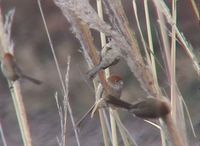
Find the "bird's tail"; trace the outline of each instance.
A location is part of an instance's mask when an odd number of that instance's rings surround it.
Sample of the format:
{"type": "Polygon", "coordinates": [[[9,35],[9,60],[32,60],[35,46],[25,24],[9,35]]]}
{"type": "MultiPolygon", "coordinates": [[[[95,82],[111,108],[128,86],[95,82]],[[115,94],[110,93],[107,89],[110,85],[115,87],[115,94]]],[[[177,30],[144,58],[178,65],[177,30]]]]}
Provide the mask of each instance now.
{"type": "Polygon", "coordinates": [[[36,79],[29,76],[23,74],[22,77],[23,78],[28,80],[32,82],[33,83],[38,85],[42,83],[42,81],[36,79]]]}
{"type": "Polygon", "coordinates": [[[106,98],[106,102],[109,104],[111,104],[117,107],[127,109],[125,110],[130,110],[133,105],[127,102],[112,96],[108,96],[110,97],[106,98]]]}
{"type": "Polygon", "coordinates": [[[87,72],[87,75],[89,79],[93,79],[97,73],[101,68],[101,65],[99,64],[87,72]]]}

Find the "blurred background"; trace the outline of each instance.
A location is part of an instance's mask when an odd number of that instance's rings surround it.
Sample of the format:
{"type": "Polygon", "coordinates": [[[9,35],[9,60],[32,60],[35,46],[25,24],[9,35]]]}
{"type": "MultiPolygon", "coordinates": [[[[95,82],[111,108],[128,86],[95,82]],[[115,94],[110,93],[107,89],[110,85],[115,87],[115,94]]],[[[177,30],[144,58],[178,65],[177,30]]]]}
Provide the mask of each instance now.
{"type": "MultiPolygon", "coordinates": [[[[11,9],[15,8],[15,14],[12,29],[12,38],[15,44],[14,51],[18,64],[26,74],[30,75],[43,81],[42,85],[35,85],[25,80],[21,80],[22,90],[34,146],[54,146],[58,145],[56,137],[60,135],[60,121],[55,99],[56,91],[61,102],[62,98],[61,86],[56,68],[47,38],[47,37],[36,0],[22,0],[18,1],[10,0],[1,0],[0,4],[4,15],[11,9]]],[[[92,82],[86,79],[85,73],[89,70],[82,54],[80,44],[73,35],[70,30],[70,25],[61,12],[55,5],[52,0],[42,0],[42,6],[54,46],[63,75],[66,73],[67,61],[68,56],[71,56],[69,91],[69,99],[72,106],[74,116],[76,121],[87,111],[94,101],[94,94],[92,82]]],[[[178,46],[177,53],[177,79],[178,85],[190,112],[196,133],[198,136],[195,140],[191,133],[191,129],[188,125],[188,132],[191,146],[199,146],[200,130],[200,82],[199,77],[193,68],[192,63],[188,57],[184,49],[178,46]]],[[[18,146],[22,145],[22,141],[14,108],[8,85],[6,80],[0,71],[0,118],[8,145],[13,146],[18,146]]],[[[140,119],[134,117],[123,111],[119,111],[125,125],[136,140],[139,146],[156,146],[160,145],[160,135],[159,130],[140,119]]],[[[199,24],[192,10],[188,0],[178,1],[178,26],[188,40],[193,46],[195,54],[200,55],[200,29],[199,24]]],[[[120,75],[124,78],[125,86],[122,97],[124,100],[132,102],[146,96],[135,78],[132,74],[123,59],[119,64],[111,67],[111,73],[120,75]]],[[[80,128],[80,139],[83,146],[99,146],[103,144],[100,126],[97,115],[92,119],[87,119],[80,128]]],[[[131,0],[122,0],[132,28],[138,37],[138,31],[136,27],[131,0]]],[[[167,96],[169,87],[166,78],[166,74],[161,68],[162,62],[158,63],[160,87],[167,96]]],[[[75,146],[76,143],[70,120],[69,118],[68,123],[68,137],[67,142],[69,146],[75,146]]],[[[137,0],[139,16],[144,32],[146,31],[144,17],[143,4],[137,0]]],[[[154,33],[155,53],[159,61],[161,58],[159,40],[154,33]]],[[[156,27],[157,21],[155,17],[156,13],[152,4],[150,4],[150,12],[152,16],[152,23],[155,24],[153,29],[157,29],[156,27]]],[[[98,32],[93,32],[95,45],[100,49],[100,41],[98,32]]],[[[92,5],[95,7],[95,1],[91,1],[92,5]]],[[[2,142],[0,139],[0,146],[2,142]]]]}

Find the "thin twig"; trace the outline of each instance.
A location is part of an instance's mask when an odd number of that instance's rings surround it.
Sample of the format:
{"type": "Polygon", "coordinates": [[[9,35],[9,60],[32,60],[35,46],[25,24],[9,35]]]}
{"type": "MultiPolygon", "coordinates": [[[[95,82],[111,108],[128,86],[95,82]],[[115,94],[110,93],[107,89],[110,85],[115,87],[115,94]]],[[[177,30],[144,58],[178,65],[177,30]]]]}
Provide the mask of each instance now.
{"type": "Polygon", "coordinates": [[[64,91],[65,88],[64,81],[63,82],[62,76],[59,65],[56,55],[53,44],[51,40],[51,39],[48,29],[44,15],[41,4],[40,0],[37,0],[39,8],[43,22],[47,36],[51,50],[52,54],[53,55],[56,66],[57,71],[59,76],[60,82],[64,91]]]}
{"type": "Polygon", "coordinates": [[[200,8],[198,8],[199,4],[196,4],[195,0],[190,0],[190,2],[194,11],[195,15],[197,18],[199,25],[200,23],[200,9],[199,11],[200,8]]]}
{"type": "MultiPolygon", "coordinates": [[[[111,129],[112,133],[111,132],[112,138],[112,142],[113,146],[118,146],[117,130],[117,127],[115,118],[112,113],[113,111],[113,109],[111,108],[109,108],[110,120],[111,125],[111,129]]],[[[97,10],[99,17],[103,20],[104,20],[103,13],[102,2],[101,0],[97,0],[97,10]]],[[[102,49],[106,44],[106,37],[104,33],[100,32],[100,35],[102,49]]],[[[108,67],[105,71],[105,75],[107,79],[110,75],[110,72],[108,67]]]]}
{"type": "Polygon", "coordinates": [[[151,31],[152,33],[151,26],[149,12],[148,4],[148,0],[144,0],[145,16],[146,22],[148,41],[149,47],[151,52],[150,56],[151,60],[151,64],[150,64],[151,66],[153,77],[156,85],[154,85],[158,88],[156,89],[159,90],[158,87],[158,83],[157,74],[155,61],[154,50],[153,42],[152,37],[152,35],[151,31]]]}
{"type": "Polygon", "coordinates": [[[7,146],[6,138],[5,137],[3,129],[1,122],[0,123],[0,136],[2,140],[3,144],[3,146],[7,146]]]}
{"type": "Polygon", "coordinates": [[[116,120],[116,122],[118,126],[123,139],[124,145],[127,146],[131,146],[133,142],[134,146],[138,146],[138,143],[137,145],[136,140],[131,136],[133,135],[129,133],[129,132],[124,125],[121,120],[118,113],[114,111],[113,114],[116,120]],[[130,141],[131,139],[132,143],[130,141]]]}
{"type": "MultiPolygon", "coordinates": [[[[64,101],[63,101],[65,112],[65,116],[67,116],[67,108],[69,112],[69,113],[72,123],[75,134],[75,135],[77,142],[78,146],[80,146],[80,143],[78,133],[75,122],[73,115],[72,109],[70,104],[69,102],[69,98],[68,96],[69,92],[68,87],[69,89],[69,75],[70,63],[70,59],[71,59],[69,55],[67,65],[67,72],[65,78],[65,85],[66,89],[65,89],[66,91],[64,97],[64,101]]],[[[66,132],[66,118],[65,121],[65,128],[64,126],[65,130],[65,134],[66,132]]]]}
{"type": "MultiPolygon", "coordinates": [[[[55,52],[53,45],[48,29],[44,15],[41,5],[41,4],[40,0],[38,0],[38,4],[42,18],[44,25],[47,35],[51,49],[54,59],[54,60],[56,64],[57,71],[59,76],[60,82],[62,86],[64,92],[64,96],[68,97],[66,96],[68,96],[68,92],[66,91],[66,87],[62,78],[62,76],[58,62],[55,52]]],[[[80,146],[80,141],[78,136],[78,132],[76,127],[75,125],[75,121],[72,114],[72,110],[70,104],[69,106],[69,102],[67,102],[67,107],[70,114],[71,122],[72,120],[73,127],[75,134],[76,139],[78,146],[80,146]]]]}
{"type": "Polygon", "coordinates": [[[147,48],[145,40],[143,35],[142,32],[140,25],[140,22],[139,22],[137,9],[136,0],[133,0],[132,3],[133,3],[133,7],[136,20],[137,25],[141,39],[142,40],[143,48],[144,48],[147,59],[148,64],[150,64],[150,58],[147,48]]]}

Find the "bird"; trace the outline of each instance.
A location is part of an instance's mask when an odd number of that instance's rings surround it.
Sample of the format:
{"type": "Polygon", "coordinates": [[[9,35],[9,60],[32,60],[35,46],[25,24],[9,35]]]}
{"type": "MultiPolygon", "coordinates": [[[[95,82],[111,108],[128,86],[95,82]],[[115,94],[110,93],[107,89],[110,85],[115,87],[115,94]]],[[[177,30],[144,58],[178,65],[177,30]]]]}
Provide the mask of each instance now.
{"type": "Polygon", "coordinates": [[[144,100],[137,102],[139,103],[131,104],[133,105],[129,107],[128,111],[132,113],[136,116],[141,118],[148,119],[160,118],[164,117],[170,113],[171,108],[169,102],[166,100],[160,99],[153,97],[148,97],[150,98],[142,99],[144,100]]]}
{"type": "MultiPolygon", "coordinates": [[[[120,98],[121,96],[124,84],[124,83],[121,76],[117,75],[111,75],[106,79],[107,83],[108,93],[106,93],[104,89],[102,96],[100,100],[104,102],[103,103],[107,103],[107,100],[111,99],[109,98],[111,97],[120,98]]],[[[77,127],[84,121],[89,114],[93,112],[96,106],[96,102],[95,104],[91,106],[89,110],[84,114],[80,120],[76,123],[77,127]]],[[[102,102],[101,101],[99,106],[99,103],[97,108],[104,106],[107,107],[107,105],[102,105],[102,102]]],[[[117,104],[115,103],[113,104],[112,105],[113,105],[117,104]]],[[[110,105],[112,104],[108,104],[110,105]]]]}
{"type": "Polygon", "coordinates": [[[38,85],[42,83],[41,81],[24,74],[18,66],[14,57],[12,54],[7,52],[8,53],[5,53],[1,62],[1,69],[3,74],[9,81],[13,81],[13,82],[21,78],[26,79],[32,82],[33,83],[38,84],[38,85]]]}
{"type": "Polygon", "coordinates": [[[109,104],[111,104],[114,106],[125,109],[129,112],[133,114],[138,117],[145,119],[149,119],[160,118],[165,116],[170,113],[171,108],[169,103],[167,100],[155,98],[156,97],[149,97],[137,102],[133,103],[129,103],[120,99],[116,98],[113,96],[107,100],[108,105],[109,104]]]}
{"type": "Polygon", "coordinates": [[[122,93],[122,90],[124,86],[124,83],[122,77],[118,75],[112,75],[107,78],[108,92],[110,92],[106,94],[109,94],[105,96],[108,96],[103,98],[106,98],[110,96],[113,96],[117,98],[120,98],[122,93]]]}
{"type": "Polygon", "coordinates": [[[121,57],[120,58],[120,54],[118,50],[110,47],[105,46],[102,50],[100,56],[100,63],[95,66],[90,70],[87,73],[89,79],[90,79],[94,78],[98,71],[100,71],[102,68],[103,70],[118,63],[121,57]]]}

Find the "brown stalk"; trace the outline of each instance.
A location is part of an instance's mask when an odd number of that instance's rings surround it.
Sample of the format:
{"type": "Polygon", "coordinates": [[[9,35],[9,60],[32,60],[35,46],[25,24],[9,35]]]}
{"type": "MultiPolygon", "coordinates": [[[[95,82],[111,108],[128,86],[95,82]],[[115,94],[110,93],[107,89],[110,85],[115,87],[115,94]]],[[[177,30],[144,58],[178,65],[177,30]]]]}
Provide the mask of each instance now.
{"type": "MultiPolygon", "coordinates": [[[[132,49],[131,54],[131,59],[133,60],[133,64],[135,64],[135,68],[137,71],[138,72],[134,71],[136,78],[137,76],[142,86],[145,86],[144,90],[146,88],[149,94],[159,98],[160,98],[162,94],[158,89],[160,88],[156,88],[156,84],[154,83],[153,76],[151,70],[147,68],[140,53],[136,38],[135,37],[131,32],[132,32],[129,26],[128,20],[126,16],[120,0],[107,0],[111,9],[113,10],[114,14],[118,21],[118,24],[121,24],[120,29],[123,33],[123,34],[130,45],[132,49]],[[116,8],[111,8],[114,7],[116,8]],[[139,73],[139,77],[138,75],[139,73]]],[[[167,127],[169,134],[171,138],[172,143],[176,146],[184,146],[184,143],[181,141],[180,134],[177,129],[177,127],[176,127],[172,117],[170,113],[167,117],[163,118],[164,121],[167,127]]],[[[131,65],[132,64],[129,64],[130,68],[132,68],[131,65]]]]}
{"type": "MultiPolygon", "coordinates": [[[[82,31],[84,36],[83,38],[85,43],[86,41],[88,45],[87,49],[89,50],[87,50],[89,55],[92,60],[94,65],[97,65],[99,63],[99,59],[100,60],[98,55],[96,51],[96,47],[94,45],[92,39],[93,41],[93,36],[92,38],[90,30],[87,24],[83,22],[82,22],[80,23],[79,23],[81,31],[81,33],[82,31]]],[[[98,75],[101,82],[103,86],[105,91],[108,92],[108,87],[105,77],[104,71],[102,70],[98,72],[98,75]]]]}
{"type": "MultiPolygon", "coordinates": [[[[103,0],[105,1],[107,6],[113,11],[114,15],[118,22],[118,24],[122,33],[130,47],[131,48],[120,48],[129,56],[126,60],[130,68],[138,80],[145,91],[152,96],[159,95],[158,91],[156,90],[155,85],[151,71],[145,64],[138,45],[137,40],[132,32],[132,31],[130,28],[128,20],[126,16],[122,5],[121,0],[103,0]]],[[[119,39],[114,36],[113,37],[114,40],[115,38],[116,42],[121,42],[116,39],[119,39]]]]}
{"type": "MultiPolygon", "coordinates": [[[[100,59],[99,58],[99,57],[96,52],[96,48],[93,43],[92,40],[93,40],[91,34],[90,30],[87,24],[83,22],[81,23],[79,23],[81,29],[81,33],[82,31],[84,36],[83,38],[84,42],[87,42],[88,44],[87,50],[90,57],[95,65],[97,65],[98,64],[100,59]]],[[[99,111],[100,121],[102,128],[103,135],[104,141],[105,146],[109,146],[108,135],[107,129],[104,127],[106,127],[105,120],[103,117],[103,113],[101,109],[99,111]]],[[[102,71],[102,70],[98,72],[98,75],[103,87],[104,87],[105,93],[108,93],[109,89],[108,90],[108,85],[106,81],[104,71],[102,71]]],[[[94,85],[98,85],[95,82],[94,80],[94,85]]],[[[93,110],[93,107],[92,108],[93,110]]]]}
{"type": "MultiPolygon", "coordinates": [[[[85,50],[83,51],[88,51],[85,53],[87,53],[92,61],[93,64],[95,65],[99,63],[99,59],[100,60],[96,50],[96,48],[93,43],[93,38],[92,36],[88,25],[80,20],[81,19],[77,19],[74,15],[74,21],[76,24],[78,29],[80,29],[81,35],[81,39],[83,39],[84,46],[85,50]]],[[[105,146],[109,146],[108,136],[108,132],[106,128],[105,128],[106,126],[105,121],[102,110],[100,109],[99,111],[100,121],[102,128],[104,140],[105,146]]],[[[100,80],[103,86],[106,93],[108,92],[108,86],[105,78],[104,71],[100,70],[98,74],[100,80]]],[[[94,82],[94,86],[97,86],[97,83],[95,79],[94,82]]]]}
{"type": "Polygon", "coordinates": [[[166,125],[168,130],[168,134],[170,138],[170,139],[174,146],[185,146],[184,142],[183,144],[184,141],[180,135],[175,124],[174,123],[173,119],[171,115],[172,114],[168,114],[168,115],[162,118],[166,125]]]}
{"type": "MultiPolygon", "coordinates": [[[[155,97],[160,98],[162,97],[162,94],[159,89],[156,85],[152,74],[152,70],[149,67],[151,66],[146,65],[140,52],[140,50],[136,39],[130,28],[127,17],[126,16],[124,11],[120,0],[104,0],[104,2],[105,6],[109,8],[112,12],[114,14],[112,15],[117,21],[117,26],[120,31],[115,30],[117,29],[112,29],[108,24],[103,21],[96,15],[94,10],[91,6],[87,0],[84,1],[84,7],[81,7],[82,4],[80,0],[74,0],[77,1],[72,3],[72,0],[68,0],[64,6],[61,6],[62,11],[66,16],[66,9],[71,9],[69,10],[73,11],[75,16],[88,24],[88,28],[84,28],[83,25],[81,30],[83,30],[87,32],[90,28],[92,28],[99,31],[104,33],[112,38],[114,44],[113,48],[118,49],[123,57],[125,59],[131,70],[140,83],[142,88],[146,91],[148,95],[151,95],[155,97]],[[80,5],[81,6],[76,6],[76,5],[80,5]],[[83,9],[83,8],[87,8],[88,9],[83,9]],[[93,18],[94,19],[89,19],[89,18],[93,18]]],[[[106,82],[101,72],[98,74],[106,92],[108,91],[106,87],[106,82]]],[[[167,120],[166,121],[167,127],[169,128],[168,130],[169,132],[171,127],[171,129],[176,129],[176,127],[172,128],[174,124],[172,120],[167,120]]],[[[182,146],[180,140],[176,140],[175,137],[172,142],[172,143],[176,144],[176,146],[182,146]],[[178,143],[181,145],[177,145],[178,143]]],[[[95,55],[93,51],[87,48],[87,52],[90,54],[90,58],[94,55],[95,55]]],[[[178,131],[175,136],[179,135],[178,131]]],[[[171,115],[167,116],[170,119],[171,115]]],[[[93,39],[89,39],[90,42],[93,39]]],[[[93,62],[94,64],[94,60],[93,58],[93,62]]],[[[57,0],[60,1],[62,0],[57,0]]],[[[95,51],[95,46],[94,49],[95,51]]]]}

